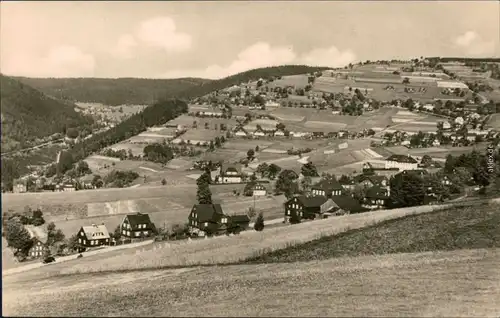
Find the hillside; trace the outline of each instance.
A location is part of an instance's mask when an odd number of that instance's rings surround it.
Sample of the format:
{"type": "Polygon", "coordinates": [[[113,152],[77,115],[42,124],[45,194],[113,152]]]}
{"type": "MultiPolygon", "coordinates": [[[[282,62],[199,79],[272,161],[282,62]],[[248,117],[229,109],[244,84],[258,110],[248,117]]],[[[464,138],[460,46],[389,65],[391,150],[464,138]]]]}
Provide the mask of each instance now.
{"type": "Polygon", "coordinates": [[[33,87],[48,95],[58,98],[78,102],[99,103],[112,106],[127,104],[151,104],[162,98],[174,97],[180,92],[194,88],[211,81],[206,79],[192,78],[167,79],[120,78],[116,79],[94,78],[36,78],[16,77],[15,79],[25,84],[33,87]]]}
{"type": "Polygon", "coordinates": [[[93,119],[81,115],[74,110],[74,105],[61,102],[46,95],[29,86],[9,77],[1,75],[1,112],[2,134],[1,151],[5,152],[26,146],[37,138],[42,138],[55,133],[64,133],[67,127],[79,127],[93,123],[93,119]]]}
{"type": "Polygon", "coordinates": [[[390,220],[374,225],[368,228],[351,230],[337,235],[328,236],[309,242],[269,253],[247,260],[247,263],[295,262],[313,260],[321,260],[338,257],[403,253],[412,253],[442,250],[450,250],[500,247],[500,214],[498,210],[498,205],[485,205],[480,207],[460,207],[424,214],[406,216],[402,218],[390,220]]]}
{"type": "Polygon", "coordinates": [[[240,73],[221,79],[208,82],[196,87],[185,90],[178,95],[179,98],[191,98],[203,96],[214,91],[242,83],[245,83],[251,80],[257,80],[260,78],[266,79],[272,77],[286,76],[311,73],[328,69],[327,67],[314,67],[303,65],[286,65],[282,66],[270,67],[256,69],[240,73]]]}

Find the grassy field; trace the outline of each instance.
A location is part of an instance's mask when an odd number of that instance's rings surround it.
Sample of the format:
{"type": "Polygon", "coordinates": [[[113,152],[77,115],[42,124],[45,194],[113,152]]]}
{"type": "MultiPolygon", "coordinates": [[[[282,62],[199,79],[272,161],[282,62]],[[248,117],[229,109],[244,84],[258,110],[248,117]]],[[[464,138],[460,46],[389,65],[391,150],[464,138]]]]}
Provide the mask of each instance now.
{"type": "Polygon", "coordinates": [[[293,86],[296,88],[304,88],[308,83],[308,76],[306,75],[294,75],[290,76],[284,76],[280,79],[277,79],[267,85],[270,87],[280,87],[293,86]]]}
{"type": "Polygon", "coordinates": [[[256,257],[247,261],[251,263],[286,262],[306,261],[311,259],[320,260],[336,257],[386,254],[397,253],[412,253],[432,251],[483,248],[500,248],[500,213],[497,206],[487,206],[480,208],[458,208],[417,215],[411,215],[403,218],[386,221],[368,228],[354,230],[345,232],[335,236],[325,237],[310,242],[256,257]]]}
{"type": "Polygon", "coordinates": [[[42,275],[52,275],[134,270],[139,269],[149,269],[185,266],[236,263],[260,255],[317,239],[325,236],[334,235],[349,230],[365,227],[387,220],[417,213],[431,212],[438,209],[442,209],[446,206],[424,206],[415,208],[370,212],[366,213],[322,219],[290,226],[266,229],[262,232],[248,231],[232,237],[224,236],[208,239],[196,240],[186,244],[167,246],[163,243],[158,243],[157,250],[132,250],[106,258],[90,257],[44,267],[23,274],[25,279],[42,275]]]}
{"type": "Polygon", "coordinates": [[[122,150],[129,151],[127,150],[131,150],[134,156],[142,156],[143,154],[143,150],[146,145],[147,144],[139,143],[138,144],[137,140],[141,141],[144,140],[140,137],[136,138],[136,136],[133,137],[132,137],[127,141],[121,142],[113,145],[109,147],[107,147],[116,151],[122,150]]]}
{"type": "Polygon", "coordinates": [[[394,255],[378,257],[374,256],[303,262],[292,264],[273,264],[167,270],[102,275],[61,277],[23,283],[11,283],[4,281],[4,296],[3,309],[4,315],[43,316],[245,316],[464,316],[494,316],[498,314],[500,307],[494,299],[500,298],[498,283],[500,253],[499,249],[394,255]]]}

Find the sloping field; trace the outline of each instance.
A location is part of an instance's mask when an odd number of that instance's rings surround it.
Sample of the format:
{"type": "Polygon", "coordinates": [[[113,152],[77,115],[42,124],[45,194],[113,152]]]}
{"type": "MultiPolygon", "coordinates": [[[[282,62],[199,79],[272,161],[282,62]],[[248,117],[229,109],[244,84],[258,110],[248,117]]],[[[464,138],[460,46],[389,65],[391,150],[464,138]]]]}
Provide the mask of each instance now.
{"type": "Polygon", "coordinates": [[[263,140],[238,140],[232,139],[225,143],[224,144],[223,148],[232,149],[243,151],[245,151],[245,152],[250,149],[254,149],[257,145],[260,149],[264,149],[273,144],[275,142],[263,140]]]}
{"type": "Polygon", "coordinates": [[[142,156],[143,154],[143,150],[146,145],[147,144],[141,144],[142,140],[132,139],[132,141],[127,141],[115,144],[109,147],[107,147],[116,151],[123,150],[129,151],[127,150],[130,150],[133,154],[135,156],[142,156]]]}
{"type": "Polygon", "coordinates": [[[172,169],[179,170],[183,169],[187,169],[191,167],[192,166],[192,162],[186,159],[179,158],[175,158],[168,162],[168,163],[166,166],[167,168],[172,169]]]}
{"type": "Polygon", "coordinates": [[[499,130],[500,130],[500,114],[492,114],[488,122],[488,125],[494,129],[499,130]]]}
{"type": "Polygon", "coordinates": [[[267,85],[269,85],[269,87],[280,87],[293,86],[297,88],[304,88],[308,83],[308,76],[306,75],[293,75],[289,76],[284,76],[280,79],[277,79],[267,85]]]}
{"type": "Polygon", "coordinates": [[[344,123],[332,122],[312,121],[308,121],[303,125],[311,130],[315,130],[333,132],[338,131],[343,129],[348,125],[344,123]]]}
{"type": "Polygon", "coordinates": [[[411,316],[415,317],[428,316],[480,316],[484,317],[497,315],[500,307],[494,299],[500,299],[498,281],[494,277],[500,275],[497,265],[500,261],[500,250],[466,250],[453,252],[405,254],[338,259],[289,264],[246,265],[224,267],[183,269],[111,274],[104,276],[73,276],[53,278],[36,282],[14,283],[4,282],[4,294],[3,311],[6,316],[20,315],[25,316],[167,316],[238,316],[411,316]],[[53,299],[58,299],[58,306],[53,306],[53,299]],[[135,288],[123,288],[132,284],[135,288]]]}
{"type": "Polygon", "coordinates": [[[398,219],[389,220],[367,228],[348,231],[334,236],[326,237],[303,244],[259,256],[249,260],[250,263],[289,262],[306,261],[312,259],[320,260],[345,256],[356,256],[380,254],[427,252],[428,251],[465,249],[474,248],[500,248],[500,212],[497,204],[480,206],[456,208],[417,215],[411,215],[398,219]]]}
{"type": "Polygon", "coordinates": [[[358,150],[352,152],[352,156],[355,158],[359,161],[365,161],[375,159],[379,159],[383,157],[375,151],[369,148],[366,149],[358,150]]]}

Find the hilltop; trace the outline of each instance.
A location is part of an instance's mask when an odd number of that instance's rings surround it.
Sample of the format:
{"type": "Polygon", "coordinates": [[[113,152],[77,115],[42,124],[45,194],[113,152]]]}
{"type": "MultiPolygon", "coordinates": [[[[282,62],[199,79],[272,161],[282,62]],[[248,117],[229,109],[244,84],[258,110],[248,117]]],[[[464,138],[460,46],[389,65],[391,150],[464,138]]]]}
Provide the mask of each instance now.
{"type": "Polygon", "coordinates": [[[180,92],[194,88],[210,82],[208,79],[192,78],[168,79],[119,78],[115,79],[101,78],[37,78],[15,77],[15,79],[25,84],[33,87],[48,95],[58,98],[75,102],[96,103],[113,106],[128,104],[151,104],[160,99],[176,96],[180,92]]]}
{"type": "Polygon", "coordinates": [[[75,104],[67,103],[51,98],[30,86],[20,82],[13,78],[1,75],[1,109],[2,131],[2,152],[6,152],[27,146],[38,138],[46,137],[56,133],[64,133],[68,127],[79,127],[92,124],[93,120],[89,117],[84,116],[75,111],[75,104]]]}
{"type": "Polygon", "coordinates": [[[178,97],[181,98],[193,98],[202,96],[231,86],[236,85],[250,81],[255,81],[261,78],[264,79],[268,79],[272,77],[278,77],[312,73],[328,69],[328,67],[315,67],[304,65],[284,65],[282,66],[268,67],[255,69],[240,73],[221,79],[211,81],[197,87],[186,90],[180,93],[178,97]]]}

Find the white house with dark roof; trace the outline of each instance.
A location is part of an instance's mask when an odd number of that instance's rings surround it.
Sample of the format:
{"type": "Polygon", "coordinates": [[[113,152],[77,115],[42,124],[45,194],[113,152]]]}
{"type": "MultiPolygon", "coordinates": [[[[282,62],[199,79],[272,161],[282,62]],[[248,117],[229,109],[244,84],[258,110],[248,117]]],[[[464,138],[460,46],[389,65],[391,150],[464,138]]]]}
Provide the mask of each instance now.
{"type": "Polygon", "coordinates": [[[240,168],[235,165],[230,165],[228,166],[221,166],[220,168],[219,181],[221,183],[241,183],[242,181],[243,175],[240,168]]]}
{"type": "Polygon", "coordinates": [[[387,158],[385,162],[385,169],[397,168],[400,170],[414,170],[418,169],[418,161],[410,156],[411,155],[398,155],[394,154],[387,158]]]}

